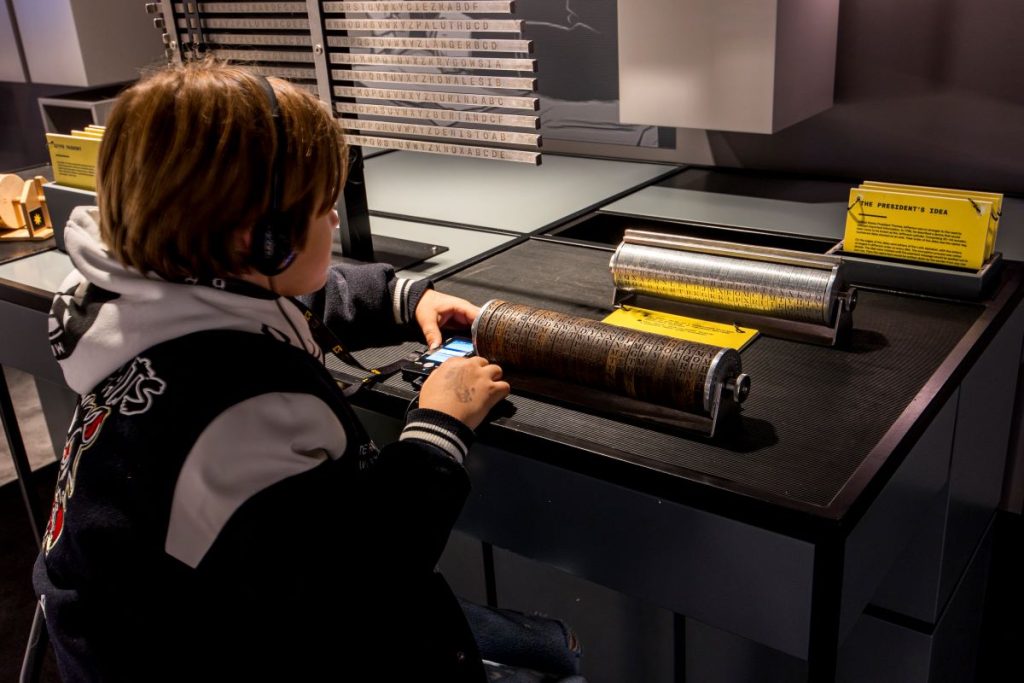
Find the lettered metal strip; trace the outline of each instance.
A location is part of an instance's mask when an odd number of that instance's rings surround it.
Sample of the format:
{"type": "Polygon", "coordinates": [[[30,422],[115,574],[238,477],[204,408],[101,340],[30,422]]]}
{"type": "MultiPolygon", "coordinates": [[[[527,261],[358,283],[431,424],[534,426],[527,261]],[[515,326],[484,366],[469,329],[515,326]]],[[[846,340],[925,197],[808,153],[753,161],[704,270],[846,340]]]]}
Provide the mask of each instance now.
{"type": "Polygon", "coordinates": [[[330,53],[330,63],[350,65],[395,66],[507,71],[523,71],[532,72],[536,71],[536,59],[512,59],[480,57],[462,57],[376,54],[372,53],[338,53],[330,53]]]}
{"type": "Polygon", "coordinates": [[[358,48],[408,49],[496,52],[532,53],[532,41],[528,40],[464,39],[403,37],[350,37],[330,36],[327,43],[333,47],[358,48]]]}
{"type": "Polygon", "coordinates": [[[334,79],[343,81],[376,82],[423,85],[466,87],[504,88],[522,90],[533,90],[536,83],[535,78],[501,77],[485,75],[463,75],[436,73],[386,71],[382,72],[375,71],[347,70],[336,69],[331,72],[334,79]]]}
{"type": "Polygon", "coordinates": [[[324,2],[322,6],[325,14],[354,12],[375,13],[405,12],[416,13],[454,12],[465,13],[509,14],[513,12],[514,3],[508,0],[497,1],[491,0],[392,1],[386,0],[374,1],[350,1],[324,2]]]}
{"type": "MultiPolygon", "coordinates": [[[[307,18],[297,19],[273,18],[220,18],[203,16],[200,20],[200,26],[204,29],[236,29],[259,30],[308,30],[309,22],[307,18]]],[[[178,24],[179,28],[187,28],[187,23],[185,19],[179,19],[178,24]]]]}
{"type": "MultiPolygon", "coordinates": [[[[306,13],[306,2],[292,2],[282,1],[280,2],[198,2],[198,12],[205,13],[306,13]]],[[[180,13],[185,12],[184,3],[175,3],[173,8],[180,13]]]]}
{"type": "Polygon", "coordinates": [[[312,45],[310,36],[273,34],[240,34],[206,33],[205,38],[208,43],[219,45],[243,45],[308,47],[312,45]]]}
{"type": "Polygon", "coordinates": [[[326,30],[361,31],[426,31],[431,32],[520,33],[522,29],[522,20],[465,19],[327,19],[325,23],[326,30]]]}
{"type": "Polygon", "coordinates": [[[251,68],[265,76],[273,76],[285,79],[297,79],[316,80],[316,72],[314,68],[296,68],[256,65],[251,68]]]}
{"type": "Polygon", "coordinates": [[[424,119],[439,121],[466,123],[521,128],[540,129],[539,118],[535,116],[500,114],[489,112],[481,112],[411,107],[403,107],[358,103],[341,103],[334,105],[338,113],[397,118],[424,119]]]}
{"type": "Polygon", "coordinates": [[[396,139],[353,135],[347,135],[346,139],[349,144],[363,146],[457,156],[525,163],[540,164],[540,153],[533,152],[487,147],[481,147],[400,139],[396,139]]]}
{"type": "Polygon", "coordinates": [[[502,130],[490,130],[470,128],[459,128],[452,126],[435,126],[357,119],[340,118],[339,122],[342,127],[349,130],[356,130],[390,134],[441,138],[453,140],[539,147],[541,143],[541,135],[534,133],[521,133],[502,130]]]}
{"type": "Polygon", "coordinates": [[[312,64],[314,60],[312,52],[256,50],[210,49],[209,53],[222,59],[244,62],[291,62],[312,64]]]}
{"type": "Polygon", "coordinates": [[[484,95],[462,93],[353,87],[337,86],[332,90],[336,97],[393,100],[442,104],[534,110],[539,110],[538,97],[520,97],[488,94],[484,95]]]}

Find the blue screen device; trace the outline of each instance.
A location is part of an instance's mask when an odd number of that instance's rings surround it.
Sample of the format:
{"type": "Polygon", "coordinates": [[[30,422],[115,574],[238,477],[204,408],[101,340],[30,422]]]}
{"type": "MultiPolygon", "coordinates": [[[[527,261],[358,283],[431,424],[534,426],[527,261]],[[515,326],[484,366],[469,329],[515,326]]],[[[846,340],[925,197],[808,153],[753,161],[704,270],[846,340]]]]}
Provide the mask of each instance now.
{"type": "Polygon", "coordinates": [[[419,377],[424,378],[449,358],[460,357],[468,357],[474,355],[475,351],[471,340],[463,337],[448,338],[441,346],[422,354],[403,369],[403,374],[407,379],[419,377]]]}

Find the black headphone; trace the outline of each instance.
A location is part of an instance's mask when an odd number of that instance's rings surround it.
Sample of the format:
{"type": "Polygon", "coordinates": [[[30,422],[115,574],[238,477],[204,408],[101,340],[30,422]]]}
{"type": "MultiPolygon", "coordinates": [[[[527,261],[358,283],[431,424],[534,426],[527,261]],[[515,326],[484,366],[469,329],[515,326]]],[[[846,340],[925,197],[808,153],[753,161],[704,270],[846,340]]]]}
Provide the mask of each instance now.
{"type": "Polygon", "coordinates": [[[274,126],[276,148],[272,164],[270,183],[270,204],[267,214],[260,218],[253,228],[250,245],[250,263],[253,268],[263,275],[271,276],[279,274],[291,264],[296,255],[292,245],[292,228],[281,208],[283,201],[282,193],[283,171],[287,141],[279,104],[272,85],[264,76],[257,75],[258,81],[266,93],[271,109],[274,126]]]}

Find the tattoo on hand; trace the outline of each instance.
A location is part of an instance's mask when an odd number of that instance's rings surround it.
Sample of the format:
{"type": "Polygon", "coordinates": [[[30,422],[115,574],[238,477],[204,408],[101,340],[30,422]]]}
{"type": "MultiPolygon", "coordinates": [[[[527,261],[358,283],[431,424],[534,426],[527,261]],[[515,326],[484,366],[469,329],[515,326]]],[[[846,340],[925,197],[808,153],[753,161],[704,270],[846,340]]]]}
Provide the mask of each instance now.
{"type": "Polygon", "coordinates": [[[453,392],[460,403],[467,403],[471,402],[475,392],[475,388],[468,386],[465,381],[465,376],[467,368],[460,368],[457,370],[450,371],[446,374],[447,386],[453,392]]]}

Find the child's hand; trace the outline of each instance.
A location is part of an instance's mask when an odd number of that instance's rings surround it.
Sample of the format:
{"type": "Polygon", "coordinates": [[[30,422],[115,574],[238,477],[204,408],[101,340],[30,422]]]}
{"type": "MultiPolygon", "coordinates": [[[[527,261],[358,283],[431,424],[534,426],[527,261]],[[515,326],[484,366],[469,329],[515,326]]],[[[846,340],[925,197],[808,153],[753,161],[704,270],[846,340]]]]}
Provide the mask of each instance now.
{"type": "Polygon", "coordinates": [[[500,367],[480,357],[450,358],[432,372],[421,388],[418,406],[445,413],[461,421],[471,429],[475,429],[483,420],[492,407],[508,395],[510,388],[507,382],[501,381],[502,371],[500,367]]]}
{"type": "Polygon", "coordinates": [[[449,323],[464,327],[469,327],[478,315],[480,309],[466,300],[428,289],[422,294],[415,311],[415,317],[423,332],[428,348],[434,348],[444,341],[439,327],[449,323]]]}

